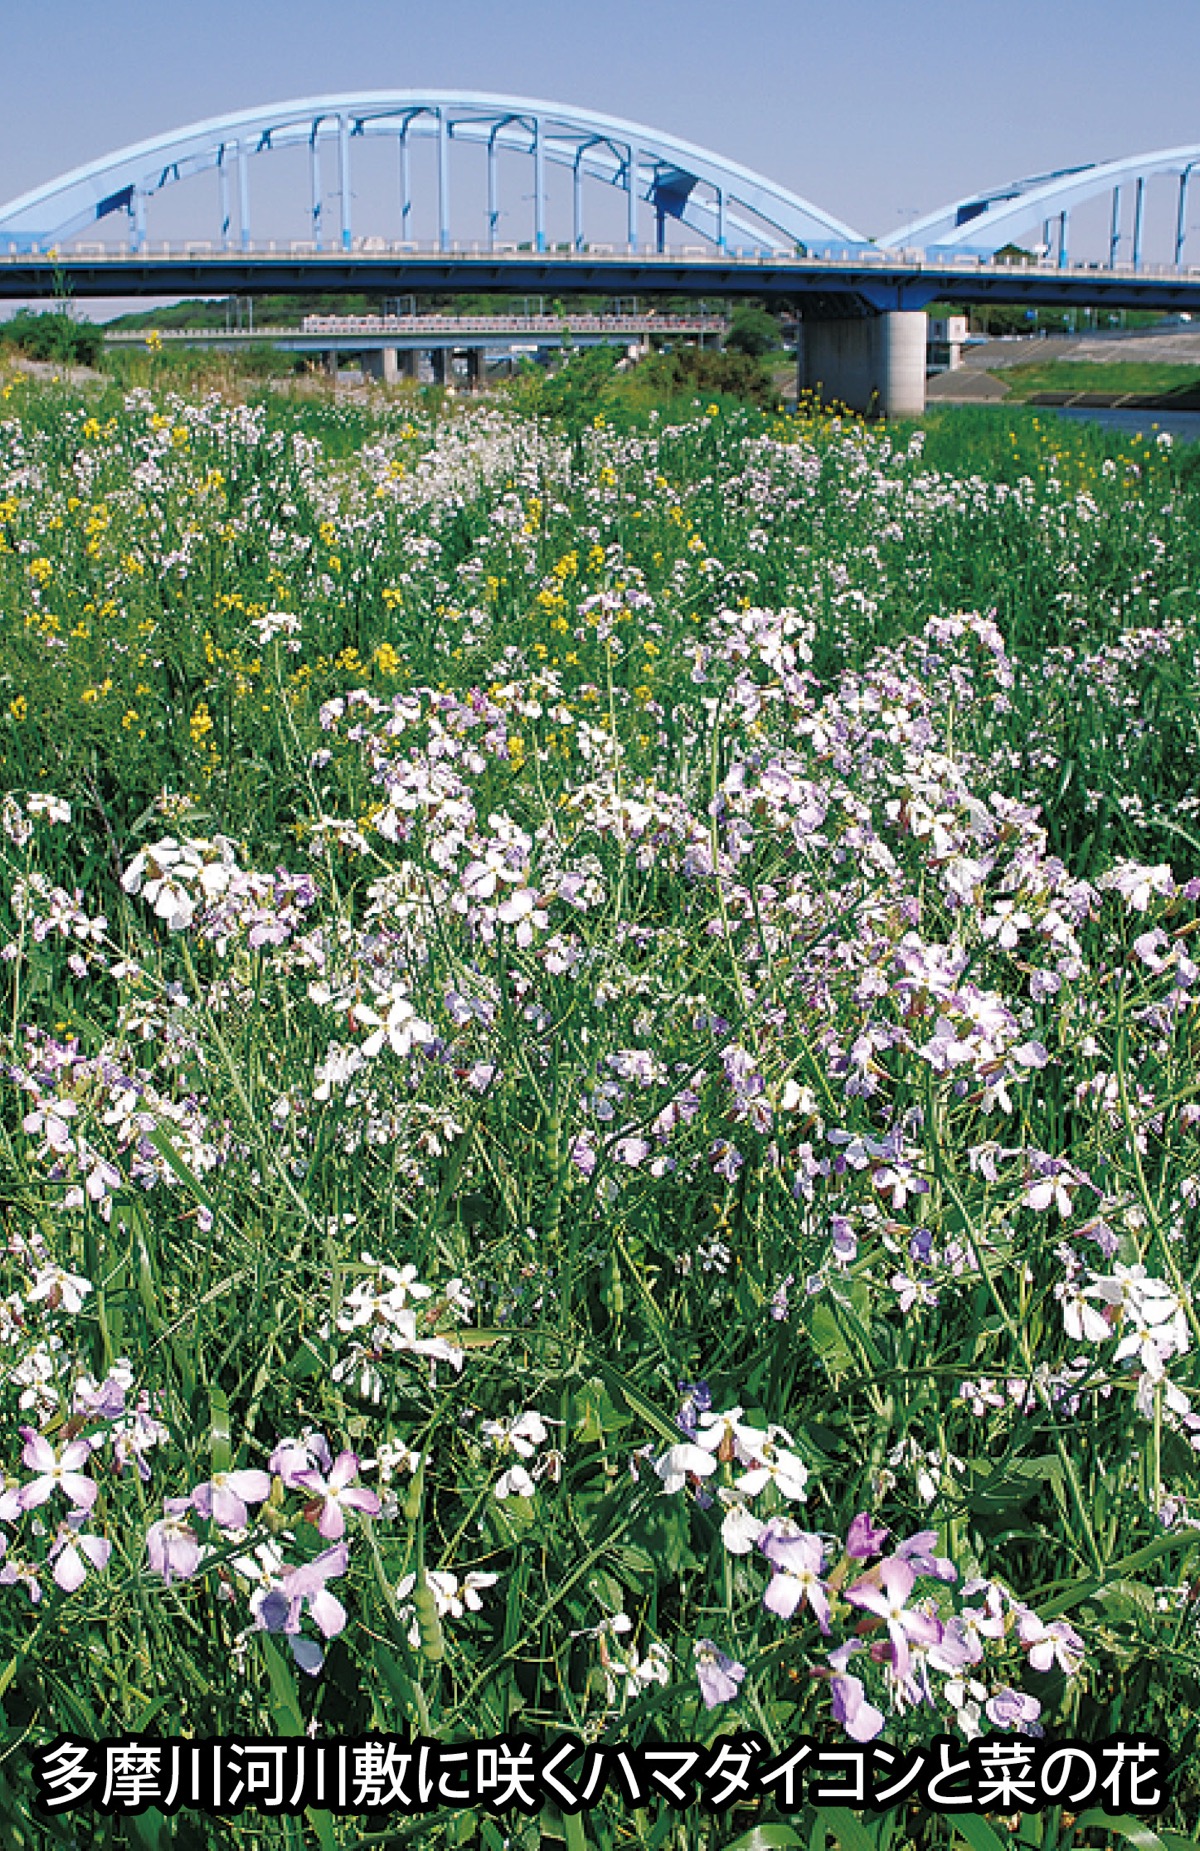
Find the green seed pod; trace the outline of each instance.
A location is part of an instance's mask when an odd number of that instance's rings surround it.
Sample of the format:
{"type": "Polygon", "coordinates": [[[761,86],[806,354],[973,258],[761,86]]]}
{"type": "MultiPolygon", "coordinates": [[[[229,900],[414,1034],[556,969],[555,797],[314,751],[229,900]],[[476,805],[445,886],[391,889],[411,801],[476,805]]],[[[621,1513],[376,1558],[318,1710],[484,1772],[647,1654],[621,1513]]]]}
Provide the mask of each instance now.
{"type": "Polygon", "coordinates": [[[615,1318],[619,1318],[623,1315],[625,1307],[625,1294],[622,1274],[617,1256],[614,1251],[607,1258],[603,1286],[604,1301],[611,1315],[615,1318]]]}
{"type": "Polygon", "coordinates": [[[420,1640],[420,1648],[428,1663],[439,1663],[444,1659],[445,1651],[444,1634],[438,1614],[435,1595],[428,1583],[423,1579],[418,1582],[414,1595],[414,1604],[420,1640]]]}

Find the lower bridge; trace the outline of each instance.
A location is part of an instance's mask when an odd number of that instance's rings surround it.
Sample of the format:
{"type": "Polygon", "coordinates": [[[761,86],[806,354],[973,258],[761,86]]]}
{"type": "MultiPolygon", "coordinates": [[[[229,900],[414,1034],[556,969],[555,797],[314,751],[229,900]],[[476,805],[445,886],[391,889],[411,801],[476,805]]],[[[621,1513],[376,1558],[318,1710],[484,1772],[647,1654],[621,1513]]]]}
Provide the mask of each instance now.
{"type": "MultiPolygon", "coordinates": [[[[322,357],[328,370],[336,372],[341,356],[357,358],[364,372],[386,381],[422,376],[423,365],[436,381],[448,381],[453,354],[466,354],[468,378],[482,379],[489,357],[512,358],[569,346],[619,344],[632,355],[648,351],[653,340],[686,340],[719,345],[730,327],[725,316],[699,311],[690,313],[459,316],[453,315],[307,315],[294,327],[249,326],[161,330],[156,336],[164,345],[208,347],[235,351],[266,342],[280,350],[322,357]]],[[[106,341],[115,346],[144,345],[145,330],[114,329],[106,332],[106,341]]],[[[236,311],[251,321],[252,303],[236,311]]]]}

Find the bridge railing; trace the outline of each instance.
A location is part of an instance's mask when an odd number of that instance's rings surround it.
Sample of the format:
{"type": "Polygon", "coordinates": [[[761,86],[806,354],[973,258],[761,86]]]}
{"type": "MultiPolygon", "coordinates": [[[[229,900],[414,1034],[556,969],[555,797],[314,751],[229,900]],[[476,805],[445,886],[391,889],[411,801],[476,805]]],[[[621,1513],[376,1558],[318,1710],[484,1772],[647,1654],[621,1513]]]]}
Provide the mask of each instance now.
{"type": "Polygon", "coordinates": [[[338,267],[350,259],[418,258],[493,266],[562,263],[586,267],[635,263],[641,268],[710,266],[772,269],[782,265],[812,271],[880,269],[890,272],[1018,270],[1032,278],[1103,276],[1194,279],[1200,276],[1200,266],[1129,261],[1060,263],[1045,257],[1018,259],[976,251],[924,249],[891,250],[872,246],[830,248],[808,254],[743,248],[717,249],[689,246],[650,252],[633,245],[591,244],[580,250],[559,246],[538,251],[529,246],[455,242],[450,244],[360,239],[349,249],[319,249],[309,240],[268,241],[235,246],[194,239],[116,244],[75,242],[65,249],[18,244],[0,235],[0,265],[36,264],[68,270],[73,263],[127,266],[149,263],[232,265],[261,261],[266,265],[298,260],[317,266],[338,267]]]}

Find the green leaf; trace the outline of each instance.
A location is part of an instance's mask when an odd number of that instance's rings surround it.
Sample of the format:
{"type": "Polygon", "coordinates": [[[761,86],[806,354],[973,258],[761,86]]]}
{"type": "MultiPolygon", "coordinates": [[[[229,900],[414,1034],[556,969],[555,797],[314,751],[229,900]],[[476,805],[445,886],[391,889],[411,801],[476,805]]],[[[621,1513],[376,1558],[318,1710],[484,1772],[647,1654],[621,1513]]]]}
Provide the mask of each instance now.
{"type": "Polygon", "coordinates": [[[842,1333],[836,1317],[828,1305],[818,1300],[811,1308],[808,1320],[809,1336],[822,1362],[831,1374],[847,1374],[853,1370],[854,1359],[842,1333]]]}
{"type": "Polygon", "coordinates": [[[955,1816],[954,1821],[954,1829],[968,1845],[971,1851],[1008,1851],[1008,1849],[990,1825],[981,1818],[975,1817],[955,1816]]]}
{"type": "Polygon", "coordinates": [[[219,1387],[213,1386],[209,1392],[210,1424],[209,1443],[213,1474],[230,1472],[232,1462],[232,1453],[230,1435],[230,1419],[227,1395],[219,1387]]]}
{"type": "Polygon", "coordinates": [[[150,1808],[143,1813],[128,1816],[125,1822],[132,1846],[138,1851],[168,1851],[172,1841],[171,1827],[163,1814],[156,1809],[150,1808]]]}
{"type": "Polygon", "coordinates": [[[983,1461],[975,1464],[975,1480],[967,1499],[968,1506],[982,1514],[1020,1507],[1029,1502],[1044,1481],[1062,1489],[1062,1467],[1055,1455],[1044,1455],[1037,1458],[1020,1458],[1011,1460],[997,1468],[983,1461]]]}
{"type": "Polygon", "coordinates": [[[790,1826],[780,1823],[773,1823],[752,1829],[727,1846],[723,1851],[790,1851],[790,1847],[803,1847],[803,1840],[790,1826]]]}
{"type": "Polygon", "coordinates": [[[188,1189],[195,1199],[215,1215],[215,1208],[203,1185],[180,1155],[163,1129],[156,1125],[147,1135],[150,1143],[177,1177],[188,1189]]]}
{"type": "MultiPolygon", "coordinates": [[[[1143,1568],[1163,1555],[1181,1547],[1190,1553],[1200,1544],[1200,1539],[1194,1531],[1172,1536],[1162,1537],[1108,1566],[1106,1575],[1057,1583],[1045,1590],[1031,1590],[1026,1597],[1044,1619],[1054,1618],[1093,1597],[1102,1589],[1125,1578],[1131,1570],[1143,1568]],[[1047,1595],[1058,1588],[1066,1588],[1058,1598],[1048,1599],[1047,1595]]],[[[1181,1566],[1177,1572],[1182,1577],[1183,1570],[1181,1566]]]]}
{"type": "Polygon", "coordinates": [[[261,1641],[270,1685],[270,1714],[280,1735],[294,1737],[304,1735],[305,1725],[294,1678],[279,1648],[268,1636],[261,1641]]]}
{"type": "Polygon", "coordinates": [[[1163,1839],[1149,1827],[1128,1816],[1111,1816],[1097,1807],[1075,1819],[1075,1830],[1101,1829],[1122,1836],[1139,1851],[1166,1851],[1163,1839]]]}
{"type": "Polygon", "coordinates": [[[814,1824],[832,1838],[837,1851],[877,1851],[875,1834],[869,1830],[863,1822],[847,1809],[839,1807],[817,1809],[814,1824]]]}
{"type": "Polygon", "coordinates": [[[421,1729],[428,1720],[420,1702],[420,1694],[413,1680],[404,1669],[395,1656],[381,1641],[377,1640],[373,1643],[372,1656],[374,1667],[380,1673],[390,1693],[399,1705],[406,1719],[417,1729],[421,1729]]]}
{"type": "Polygon", "coordinates": [[[679,1429],[620,1371],[598,1358],[589,1358],[613,1394],[619,1394],[633,1411],[664,1440],[668,1447],[678,1445],[683,1437],[679,1429]]]}
{"type": "Polygon", "coordinates": [[[564,1815],[562,1819],[565,1841],[569,1851],[588,1851],[588,1839],[581,1820],[577,1814],[564,1815]]]}

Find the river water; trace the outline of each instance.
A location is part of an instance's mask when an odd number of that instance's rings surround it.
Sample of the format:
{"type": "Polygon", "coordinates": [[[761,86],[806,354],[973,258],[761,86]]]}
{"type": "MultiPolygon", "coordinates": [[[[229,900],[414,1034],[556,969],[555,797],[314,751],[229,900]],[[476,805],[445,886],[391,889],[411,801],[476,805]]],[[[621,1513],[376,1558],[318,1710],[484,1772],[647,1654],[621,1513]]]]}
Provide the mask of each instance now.
{"type": "MultiPolygon", "coordinates": [[[[1132,435],[1166,432],[1179,442],[1200,442],[1200,411],[1157,411],[1149,409],[1064,407],[1055,409],[1055,415],[1072,420],[1097,423],[1106,428],[1132,435]]],[[[1038,408],[1042,413],[1049,408],[1038,408]]]]}

